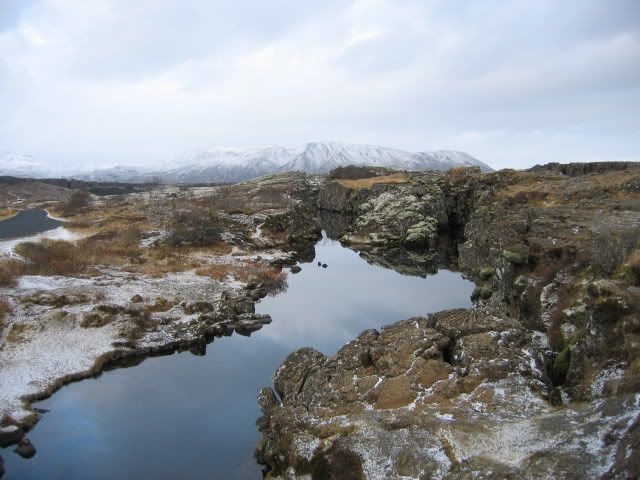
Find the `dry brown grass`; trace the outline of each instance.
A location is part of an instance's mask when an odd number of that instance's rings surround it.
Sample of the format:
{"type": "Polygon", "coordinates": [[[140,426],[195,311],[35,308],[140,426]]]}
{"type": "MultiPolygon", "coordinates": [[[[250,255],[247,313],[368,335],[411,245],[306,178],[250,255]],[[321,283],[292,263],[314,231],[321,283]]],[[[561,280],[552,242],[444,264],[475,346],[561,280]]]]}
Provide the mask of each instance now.
{"type": "Polygon", "coordinates": [[[640,285],[640,249],[636,249],[626,258],[623,264],[620,268],[617,274],[618,277],[623,279],[634,285],[640,285]]]}
{"type": "Polygon", "coordinates": [[[4,318],[12,312],[11,304],[8,299],[4,296],[0,296],[0,336],[5,328],[4,318]]]}
{"type": "Polygon", "coordinates": [[[12,287],[16,285],[18,277],[24,274],[26,270],[26,266],[23,262],[13,259],[2,259],[0,262],[0,287],[12,287]]]}
{"type": "Polygon", "coordinates": [[[402,184],[410,182],[409,177],[403,173],[396,174],[354,180],[340,179],[334,181],[350,189],[359,190],[365,188],[369,188],[377,184],[402,184]]]}
{"type": "Polygon", "coordinates": [[[19,212],[18,210],[9,208],[0,208],[0,221],[5,220],[14,216],[19,212]]]}
{"type": "Polygon", "coordinates": [[[33,330],[36,328],[32,325],[21,323],[14,323],[10,330],[8,332],[5,338],[7,342],[12,343],[19,343],[25,341],[25,335],[29,330],[33,330]]]}
{"type": "Polygon", "coordinates": [[[215,265],[210,265],[196,270],[196,274],[199,276],[205,276],[214,279],[218,281],[222,281],[228,277],[231,272],[232,274],[233,266],[226,264],[219,264],[215,265]]]}
{"type": "Polygon", "coordinates": [[[140,231],[134,227],[119,231],[106,231],[74,243],[63,241],[46,239],[40,242],[27,242],[16,245],[15,252],[29,261],[21,265],[18,274],[47,275],[71,275],[88,272],[91,267],[99,265],[121,265],[126,263],[133,257],[139,254],[140,231]]]}
{"type": "Polygon", "coordinates": [[[576,202],[580,201],[591,202],[598,198],[602,198],[608,201],[634,198],[634,195],[624,191],[622,187],[628,181],[638,176],[640,169],[633,168],[626,170],[571,177],[537,172],[511,172],[506,185],[495,193],[497,199],[504,199],[511,203],[518,204],[527,204],[537,206],[563,205],[568,201],[576,202]]]}
{"type": "Polygon", "coordinates": [[[229,276],[233,276],[237,281],[248,282],[255,281],[270,284],[286,282],[287,274],[279,268],[264,265],[257,262],[247,262],[242,264],[221,264],[209,265],[196,270],[197,275],[210,277],[216,280],[221,281],[229,276]]]}

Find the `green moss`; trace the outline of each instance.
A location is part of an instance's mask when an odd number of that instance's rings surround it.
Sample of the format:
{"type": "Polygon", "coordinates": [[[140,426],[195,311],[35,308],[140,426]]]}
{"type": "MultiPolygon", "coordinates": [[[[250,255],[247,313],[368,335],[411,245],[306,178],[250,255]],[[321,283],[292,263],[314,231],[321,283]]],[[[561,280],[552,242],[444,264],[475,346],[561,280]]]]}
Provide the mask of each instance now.
{"type": "Polygon", "coordinates": [[[560,385],[564,384],[570,365],[571,354],[571,350],[569,346],[566,346],[556,357],[553,363],[551,371],[551,376],[552,382],[556,385],[560,385]]]}
{"type": "Polygon", "coordinates": [[[594,278],[595,274],[595,269],[590,265],[585,268],[580,272],[579,276],[580,280],[590,280],[594,278]]]}
{"type": "Polygon", "coordinates": [[[491,278],[494,274],[494,269],[491,267],[484,267],[479,270],[478,275],[481,280],[487,280],[491,278]]]}
{"type": "Polygon", "coordinates": [[[527,257],[525,255],[515,252],[508,250],[503,250],[502,253],[503,258],[514,264],[519,265],[523,264],[527,261],[527,257]]]}
{"type": "Polygon", "coordinates": [[[624,281],[632,285],[640,286],[640,270],[636,266],[624,265],[613,277],[624,281]]]}
{"type": "Polygon", "coordinates": [[[483,285],[481,286],[477,286],[474,290],[471,296],[471,300],[476,300],[480,299],[485,300],[489,299],[492,296],[493,292],[492,288],[489,286],[483,285]]]}

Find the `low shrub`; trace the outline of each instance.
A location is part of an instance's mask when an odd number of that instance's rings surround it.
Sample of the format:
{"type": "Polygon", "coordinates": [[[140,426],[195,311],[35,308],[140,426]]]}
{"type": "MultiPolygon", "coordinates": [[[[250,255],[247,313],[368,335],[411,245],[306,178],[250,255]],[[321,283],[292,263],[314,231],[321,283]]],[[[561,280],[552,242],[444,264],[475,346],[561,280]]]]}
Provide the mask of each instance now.
{"type": "Polygon", "coordinates": [[[46,239],[40,242],[25,242],[17,245],[15,248],[16,253],[29,260],[26,269],[29,274],[44,275],[70,275],[82,271],[87,265],[87,251],[70,242],[46,239]]]}
{"type": "Polygon", "coordinates": [[[25,268],[25,264],[20,261],[12,259],[4,259],[0,261],[0,287],[12,287],[16,285],[18,277],[24,274],[25,268]]]}
{"type": "Polygon", "coordinates": [[[566,346],[556,357],[552,365],[551,372],[551,379],[554,385],[562,385],[564,384],[569,370],[571,357],[571,350],[569,346],[566,346]]]}
{"type": "Polygon", "coordinates": [[[211,210],[208,209],[204,210],[180,211],[174,213],[170,219],[168,227],[169,233],[166,238],[165,242],[171,246],[191,245],[192,246],[209,246],[218,242],[223,229],[221,218],[211,210]]]}
{"type": "MultiPolygon", "coordinates": [[[[624,231],[612,230],[604,230],[595,234],[592,241],[592,247],[590,253],[590,264],[594,266],[600,274],[609,276],[622,266],[625,261],[636,250],[640,247],[640,230],[634,227],[624,231]]],[[[636,256],[635,263],[637,267],[638,260],[636,256]]]]}
{"type": "Polygon", "coordinates": [[[0,336],[3,331],[5,326],[4,321],[5,317],[12,312],[12,308],[11,304],[8,299],[4,296],[0,296],[0,336]]]}
{"type": "Polygon", "coordinates": [[[627,257],[619,271],[617,276],[625,280],[633,285],[640,286],[640,250],[636,250],[627,257]]]}
{"type": "Polygon", "coordinates": [[[67,200],[61,207],[61,211],[64,216],[68,216],[76,214],[88,205],[90,201],[91,196],[89,192],[85,191],[74,191],[67,200]]]}

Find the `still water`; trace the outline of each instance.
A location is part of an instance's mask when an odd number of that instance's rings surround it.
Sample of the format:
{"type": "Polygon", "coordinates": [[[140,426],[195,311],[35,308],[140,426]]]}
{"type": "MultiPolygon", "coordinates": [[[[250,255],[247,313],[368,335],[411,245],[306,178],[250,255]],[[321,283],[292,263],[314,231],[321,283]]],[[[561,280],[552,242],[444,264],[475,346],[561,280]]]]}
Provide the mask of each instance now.
{"type": "Polygon", "coordinates": [[[418,315],[449,308],[469,306],[473,284],[456,273],[444,270],[425,278],[406,276],[368,263],[355,252],[325,238],[317,244],[315,262],[302,265],[302,272],[289,276],[286,293],[264,299],[257,307],[257,312],[270,314],[274,321],[248,338],[237,335],[216,340],[209,345],[205,358],[183,353],[148,359],[136,367],[106,372],[99,377],[67,386],[36,407],[49,410],[28,436],[39,451],[34,458],[25,461],[7,449],[1,451],[9,479],[118,479],[133,478],[166,479],[261,479],[260,468],[252,457],[258,435],[254,423],[259,414],[256,397],[260,387],[271,384],[271,375],[290,352],[303,346],[311,346],[327,354],[332,353],[363,330],[418,315]],[[329,265],[326,269],[317,266],[318,260],[329,265]]]}
{"type": "Polygon", "coordinates": [[[0,239],[7,239],[33,235],[57,228],[64,223],[60,221],[49,217],[48,212],[42,209],[28,209],[20,212],[14,216],[0,222],[0,239]]]}

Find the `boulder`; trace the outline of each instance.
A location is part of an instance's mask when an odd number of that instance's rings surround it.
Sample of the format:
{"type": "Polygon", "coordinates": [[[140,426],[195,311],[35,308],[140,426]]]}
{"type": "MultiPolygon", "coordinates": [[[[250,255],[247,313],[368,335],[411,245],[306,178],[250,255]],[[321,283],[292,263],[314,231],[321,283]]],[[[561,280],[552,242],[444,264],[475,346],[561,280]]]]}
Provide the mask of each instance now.
{"type": "Polygon", "coordinates": [[[299,273],[302,269],[299,265],[295,265],[290,268],[291,273],[295,274],[299,273]]]}
{"type": "Polygon", "coordinates": [[[23,438],[18,445],[14,450],[15,453],[26,459],[32,458],[36,454],[36,450],[32,443],[27,439],[23,438]]]}
{"type": "Polygon", "coordinates": [[[24,433],[22,429],[14,425],[8,425],[10,426],[0,427],[0,447],[4,448],[10,445],[18,443],[23,437],[24,433]]]}

